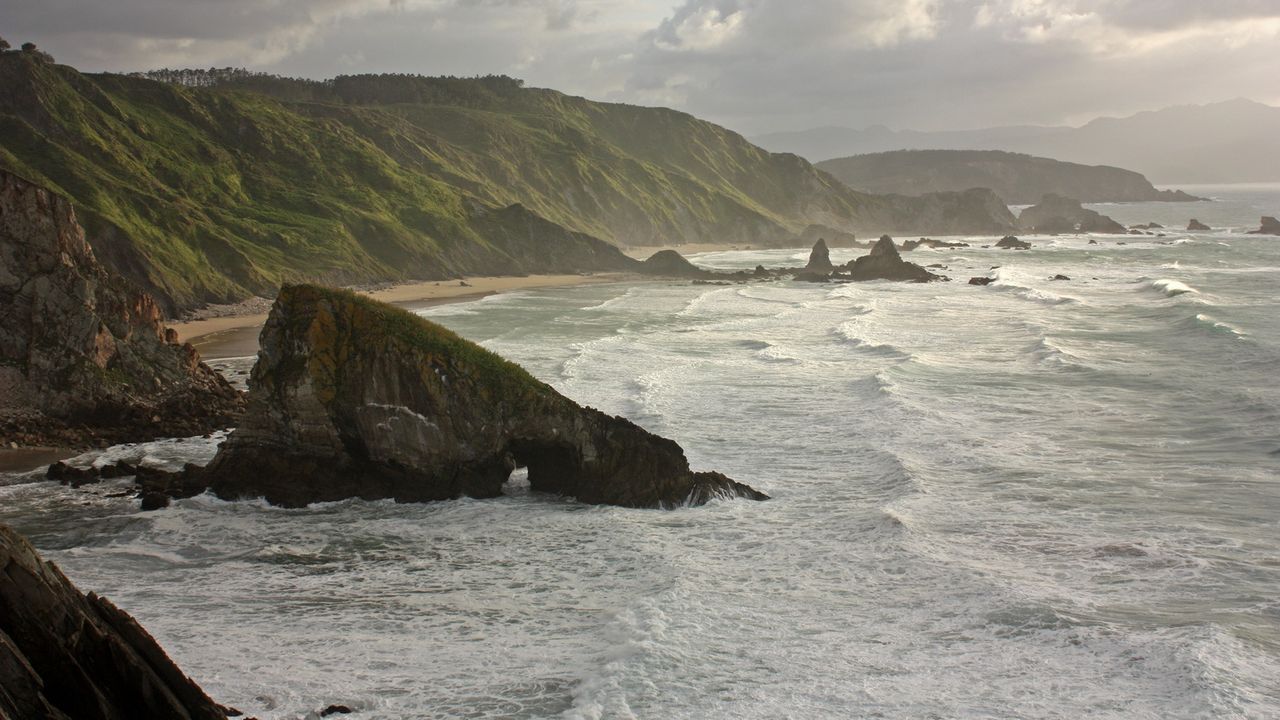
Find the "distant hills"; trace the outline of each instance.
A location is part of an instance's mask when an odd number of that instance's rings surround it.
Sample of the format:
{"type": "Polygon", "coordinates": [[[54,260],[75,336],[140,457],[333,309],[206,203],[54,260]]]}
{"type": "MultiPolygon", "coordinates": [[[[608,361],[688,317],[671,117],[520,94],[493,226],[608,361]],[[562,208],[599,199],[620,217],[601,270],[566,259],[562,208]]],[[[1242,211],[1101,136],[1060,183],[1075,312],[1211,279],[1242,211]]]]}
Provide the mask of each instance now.
{"type": "Polygon", "coordinates": [[[80,73],[34,52],[0,52],[0,168],[70,197],[101,262],[150,291],[168,311],[274,293],[282,282],[358,283],[453,278],[463,275],[610,270],[621,254],[606,246],[733,242],[784,246],[804,233],[997,233],[1014,228],[1014,218],[994,194],[986,190],[926,197],[876,196],[854,191],[799,157],[765,152],[730,130],[669,109],[602,103],[528,87],[510,77],[461,78],[388,75],[343,76],[327,81],[298,80],[229,70],[157,72],[149,76],[80,73]]]}
{"type": "Polygon", "coordinates": [[[813,161],[894,150],[910,149],[1005,150],[1090,165],[1109,165],[1138,171],[1157,184],[1280,181],[1280,108],[1242,99],[1209,104],[1176,106],[1120,118],[1099,118],[1079,127],[1053,126],[1011,126],[974,130],[933,132],[897,131],[878,125],[861,130],[831,126],[798,132],[768,134],[752,138],[754,143],[774,152],[792,152],[813,161]]]}
{"type": "Polygon", "coordinates": [[[1087,202],[1192,201],[1199,199],[1180,191],[1158,190],[1139,173],[1114,167],[1082,165],[1016,153],[984,150],[903,150],[854,156],[824,161],[816,165],[854,189],[874,193],[895,193],[914,195],[979,187],[993,189],[1007,204],[1028,205],[1038,203],[1044,195],[1056,194],[1087,202]]]}

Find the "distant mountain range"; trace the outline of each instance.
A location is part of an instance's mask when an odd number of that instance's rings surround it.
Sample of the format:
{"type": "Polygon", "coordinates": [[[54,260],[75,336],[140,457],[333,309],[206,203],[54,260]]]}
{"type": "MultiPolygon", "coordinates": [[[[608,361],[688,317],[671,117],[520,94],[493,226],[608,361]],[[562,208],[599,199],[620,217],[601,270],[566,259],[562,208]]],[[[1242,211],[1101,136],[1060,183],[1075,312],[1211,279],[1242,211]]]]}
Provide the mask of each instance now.
{"type": "Polygon", "coordinates": [[[773,152],[791,152],[815,162],[854,155],[906,149],[1006,150],[1084,164],[1119,166],[1139,172],[1157,184],[1280,181],[1280,108],[1242,99],[1209,104],[1177,106],[1120,118],[1098,118],[1082,126],[1013,126],[961,131],[922,132],[875,126],[860,130],[841,127],[828,127],[796,132],[768,134],[752,138],[754,143],[773,152]]]}
{"type": "Polygon", "coordinates": [[[986,150],[902,150],[861,155],[824,161],[816,165],[854,189],[869,193],[914,195],[982,188],[990,188],[1008,205],[1032,205],[1051,193],[1089,203],[1105,202],[1192,201],[1201,199],[1178,190],[1158,190],[1140,173],[1110,166],[1091,166],[1010,152],[986,150]]]}

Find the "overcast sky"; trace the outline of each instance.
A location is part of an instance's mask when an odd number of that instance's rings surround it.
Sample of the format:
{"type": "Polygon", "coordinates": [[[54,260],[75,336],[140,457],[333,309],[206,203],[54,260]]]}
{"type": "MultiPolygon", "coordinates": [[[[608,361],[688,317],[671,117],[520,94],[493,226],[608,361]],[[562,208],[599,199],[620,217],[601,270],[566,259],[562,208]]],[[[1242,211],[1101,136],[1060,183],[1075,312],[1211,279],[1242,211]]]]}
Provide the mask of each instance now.
{"type": "Polygon", "coordinates": [[[862,127],[878,123],[901,129],[956,129],[1008,124],[1079,124],[1094,117],[1242,97],[1280,105],[1280,0],[0,0],[0,35],[15,45],[30,39],[62,61],[85,70],[132,70],[168,67],[233,66],[317,78],[362,71],[466,75],[504,72],[530,83],[596,99],[676,107],[748,134],[831,125],[862,127]]]}

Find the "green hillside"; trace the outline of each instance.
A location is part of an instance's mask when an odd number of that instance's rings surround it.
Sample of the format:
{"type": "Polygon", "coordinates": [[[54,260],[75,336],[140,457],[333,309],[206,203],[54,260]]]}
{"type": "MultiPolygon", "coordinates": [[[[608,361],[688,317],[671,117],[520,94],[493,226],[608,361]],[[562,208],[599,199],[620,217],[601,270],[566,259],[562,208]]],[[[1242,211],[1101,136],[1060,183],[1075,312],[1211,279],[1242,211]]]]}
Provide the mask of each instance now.
{"type": "Polygon", "coordinates": [[[245,76],[198,88],[133,76],[83,74],[24,53],[0,53],[0,166],[67,195],[75,202],[103,263],[151,289],[171,310],[272,292],[283,282],[316,281],[332,284],[506,273],[620,269],[629,261],[595,238],[622,245],[739,242],[781,244],[813,223],[841,230],[946,233],[954,214],[998,232],[1013,223],[1002,207],[960,201],[962,212],[940,211],[938,198],[877,197],[854,192],[796,156],[768,154],[728,130],[675,111],[591,102],[548,90],[528,89],[506,77],[468,79],[385,76],[340,77],[326,83],[245,76]]]}

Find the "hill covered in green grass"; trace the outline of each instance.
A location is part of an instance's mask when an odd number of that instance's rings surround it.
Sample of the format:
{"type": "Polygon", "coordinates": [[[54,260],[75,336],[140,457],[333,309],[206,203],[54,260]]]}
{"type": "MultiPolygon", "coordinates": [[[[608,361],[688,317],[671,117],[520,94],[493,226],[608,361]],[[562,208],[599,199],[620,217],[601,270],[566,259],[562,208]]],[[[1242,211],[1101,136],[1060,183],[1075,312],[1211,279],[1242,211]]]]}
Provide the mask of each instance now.
{"type": "Polygon", "coordinates": [[[993,196],[951,193],[917,198],[858,194],[798,157],[764,152],[729,130],[671,110],[592,102],[500,77],[466,79],[411,76],[346,76],[322,83],[233,73],[207,76],[191,87],[192,74],[141,76],[86,74],[26,53],[0,54],[0,166],[72,198],[100,260],[154,293],[170,311],[273,292],[283,282],[314,281],[333,284],[453,277],[462,274],[507,274],[626,269],[630,261],[611,246],[726,242],[785,244],[811,225],[849,232],[1000,232],[1013,226],[1013,218],[993,196]]]}

